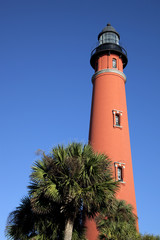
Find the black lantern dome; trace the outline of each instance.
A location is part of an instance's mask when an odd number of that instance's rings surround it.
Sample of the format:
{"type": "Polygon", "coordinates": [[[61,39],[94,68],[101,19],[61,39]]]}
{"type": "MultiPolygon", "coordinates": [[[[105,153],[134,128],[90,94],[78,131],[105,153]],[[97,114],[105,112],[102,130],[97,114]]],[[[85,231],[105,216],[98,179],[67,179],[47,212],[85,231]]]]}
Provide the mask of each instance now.
{"type": "Polygon", "coordinates": [[[119,45],[120,36],[118,32],[109,24],[107,24],[107,26],[99,33],[98,37],[99,45],[92,51],[91,56],[90,62],[92,67],[95,68],[95,62],[98,56],[103,55],[106,53],[108,54],[112,53],[117,54],[121,59],[122,57],[123,67],[124,69],[127,64],[128,60],[127,55],[127,53],[124,48],[119,45]]]}

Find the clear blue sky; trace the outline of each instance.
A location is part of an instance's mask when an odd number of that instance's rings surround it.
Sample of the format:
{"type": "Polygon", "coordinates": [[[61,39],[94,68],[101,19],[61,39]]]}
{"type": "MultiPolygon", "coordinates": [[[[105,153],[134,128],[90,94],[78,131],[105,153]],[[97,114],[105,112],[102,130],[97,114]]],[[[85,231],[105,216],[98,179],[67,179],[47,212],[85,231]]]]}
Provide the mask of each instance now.
{"type": "Polygon", "coordinates": [[[159,205],[160,197],[160,172],[159,168],[160,158],[160,112],[159,108],[160,102],[160,16],[160,0],[136,0],[132,1],[124,0],[109,1],[105,0],[42,0],[0,0],[0,144],[1,168],[0,181],[1,185],[0,210],[0,239],[4,240],[4,230],[8,214],[18,206],[22,197],[26,195],[29,181],[30,167],[37,157],[35,153],[38,148],[48,152],[54,145],[76,141],[87,143],[88,137],[92,89],[91,79],[93,72],[89,62],[90,58],[90,53],[97,41],[98,34],[109,21],[121,35],[121,44],[127,49],[129,62],[124,72],[127,76],[126,88],[130,133],[137,205],[138,210],[140,233],[146,233],[160,234],[160,209],[159,205]]]}

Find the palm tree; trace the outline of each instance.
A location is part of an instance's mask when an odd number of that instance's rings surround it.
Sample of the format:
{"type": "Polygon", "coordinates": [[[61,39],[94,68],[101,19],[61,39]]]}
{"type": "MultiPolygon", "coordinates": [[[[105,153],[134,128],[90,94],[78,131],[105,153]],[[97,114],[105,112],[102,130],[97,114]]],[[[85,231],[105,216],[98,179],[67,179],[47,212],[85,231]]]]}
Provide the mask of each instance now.
{"type": "Polygon", "coordinates": [[[31,210],[31,206],[30,201],[28,197],[24,197],[26,198],[22,199],[20,206],[16,208],[16,210],[10,213],[7,221],[6,234],[6,235],[9,239],[16,239],[14,240],[21,239],[28,239],[31,237],[29,236],[34,236],[34,222],[36,222],[36,218],[35,217],[34,218],[31,210]],[[24,235],[25,237],[21,236],[24,235]],[[13,235],[13,238],[12,237],[13,235]]]}
{"type": "Polygon", "coordinates": [[[141,239],[136,229],[136,222],[137,218],[133,213],[133,209],[131,205],[126,203],[125,201],[113,199],[111,205],[110,203],[110,207],[106,208],[103,212],[98,215],[96,219],[97,225],[99,232],[99,239],[116,240],[137,240],[141,239]]]}
{"type": "Polygon", "coordinates": [[[97,213],[101,211],[101,209],[106,207],[111,196],[114,196],[117,189],[118,183],[113,181],[109,158],[103,154],[94,153],[90,145],[81,146],[83,145],[75,142],[66,147],[60,146],[53,148],[51,153],[47,155],[43,152],[42,160],[36,161],[32,168],[32,172],[30,176],[31,182],[29,187],[30,191],[29,191],[32,207],[34,212],[40,214],[46,214],[53,213],[55,204],[59,205],[59,214],[65,216],[61,220],[62,226],[64,226],[64,240],[71,240],[73,229],[77,216],[83,212],[84,217],[94,218],[97,213]]]}
{"type": "MultiPolygon", "coordinates": [[[[63,214],[60,214],[60,210],[58,205],[56,203],[52,208],[53,212],[46,214],[39,214],[33,211],[31,201],[29,197],[26,197],[21,200],[20,206],[16,208],[16,210],[10,213],[8,219],[6,228],[5,233],[7,239],[22,240],[50,240],[48,239],[56,240],[60,239],[59,240],[63,238],[63,228],[64,228],[63,224],[64,218],[63,214]]],[[[78,215],[75,221],[75,225],[73,233],[73,240],[86,240],[85,238],[85,234],[83,226],[80,225],[79,222],[80,217],[78,215]]]]}

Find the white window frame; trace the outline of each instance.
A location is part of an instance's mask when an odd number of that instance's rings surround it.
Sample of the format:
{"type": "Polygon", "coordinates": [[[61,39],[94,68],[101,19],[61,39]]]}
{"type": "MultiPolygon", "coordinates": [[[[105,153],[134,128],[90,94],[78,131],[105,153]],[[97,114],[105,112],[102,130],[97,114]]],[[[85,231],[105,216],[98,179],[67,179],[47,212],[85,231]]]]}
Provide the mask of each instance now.
{"type": "Polygon", "coordinates": [[[124,179],[125,177],[124,170],[125,172],[125,163],[121,162],[114,162],[115,172],[115,180],[121,182],[121,183],[125,183],[124,179]],[[121,177],[119,180],[119,177],[118,170],[121,169],[121,177]]]}
{"type": "Polygon", "coordinates": [[[122,127],[122,114],[123,112],[119,110],[114,109],[112,110],[113,116],[113,127],[123,128],[122,127]],[[116,119],[117,121],[116,116],[118,116],[118,123],[120,124],[117,124],[117,123],[116,119]]]}

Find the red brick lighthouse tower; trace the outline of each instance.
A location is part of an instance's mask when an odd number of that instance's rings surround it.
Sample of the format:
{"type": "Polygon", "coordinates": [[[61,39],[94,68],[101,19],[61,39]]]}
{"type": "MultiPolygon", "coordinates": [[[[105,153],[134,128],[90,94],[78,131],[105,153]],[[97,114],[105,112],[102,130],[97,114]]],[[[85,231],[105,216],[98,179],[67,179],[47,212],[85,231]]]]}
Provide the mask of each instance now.
{"type": "MultiPolygon", "coordinates": [[[[122,70],[126,67],[128,61],[127,56],[127,52],[119,45],[120,35],[109,23],[98,36],[99,45],[92,52],[90,61],[91,65],[95,71],[94,75],[92,77],[93,88],[92,103],[90,124],[89,141],[95,151],[107,154],[112,161],[114,178],[120,181],[120,190],[117,195],[117,198],[125,200],[133,206],[135,215],[137,214],[133,175],[131,154],[127,110],[125,89],[126,77],[122,70]]],[[[94,221],[89,221],[87,224],[87,236],[88,240],[96,240],[97,234],[96,226],[94,221]]]]}

